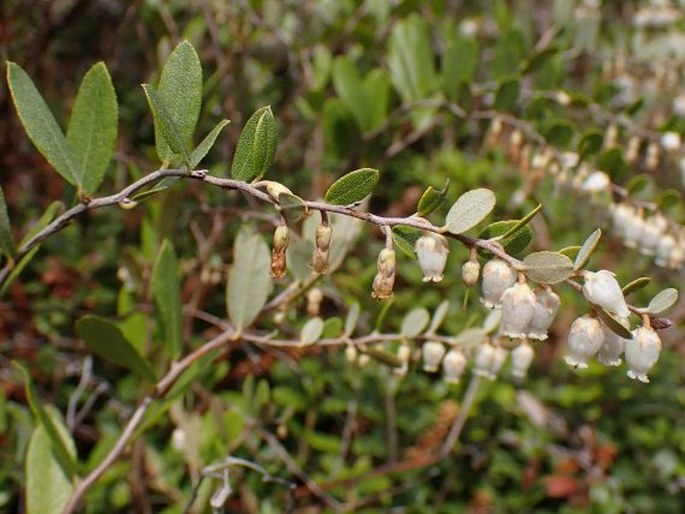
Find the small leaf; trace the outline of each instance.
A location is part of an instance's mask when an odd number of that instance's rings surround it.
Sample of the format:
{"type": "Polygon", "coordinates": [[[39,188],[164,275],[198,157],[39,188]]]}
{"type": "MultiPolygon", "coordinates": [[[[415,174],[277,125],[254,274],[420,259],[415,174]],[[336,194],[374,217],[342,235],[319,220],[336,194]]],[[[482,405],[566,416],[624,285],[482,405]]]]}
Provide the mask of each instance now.
{"type": "Polygon", "coordinates": [[[7,61],[7,80],[14,104],[22,124],[28,136],[41,154],[66,181],[75,186],[79,185],[82,174],[65,136],[52,114],[50,110],[31,79],[21,67],[15,63],[7,61]]]}
{"type": "Polygon", "coordinates": [[[180,180],[182,177],[172,176],[170,177],[166,177],[158,182],[156,185],[149,189],[135,194],[131,196],[131,200],[137,202],[162,192],[168,189],[180,180]]]}
{"type": "Polygon", "coordinates": [[[190,165],[193,169],[197,167],[207,154],[214,144],[223,127],[224,127],[231,122],[227,119],[221,119],[202,141],[193,151],[190,156],[190,165]]]}
{"type": "Polygon", "coordinates": [[[478,64],[479,50],[477,41],[473,38],[458,37],[449,40],[446,47],[443,58],[442,65],[443,87],[450,98],[457,99],[458,87],[460,83],[468,83],[473,81],[478,64]]]}
{"type": "Polygon", "coordinates": [[[157,314],[157,320],[163,340],[171,358],[176,359],[182,354],[182,324],[180,290],[180,285],[178,273],[178,263],[172,243],[165,238],[161,246],[154,266],[152,280],[152,293],[157,314]]]}
{"type": "Polygon", "coordinates": [[[300,238],[290,243],[287,250],[287,268],[295,279],[303,282],[308,280],[312,277],[311,263],[314,250],[314,243],[309,239],[300,238]]]}
{"type": "Polygon", "coordinates": [[[142,85],[152,112],[156,129],[156,144],[158,154],[163,161],[167,162],[176,160],[175,154],[181,155],[185,163],[189,163],[190,159],[190,154],[188,145],[184,142],[182,133],[180,127],[173,118],[170,111],[164,103],[161,97],[153,87],[147,84],[142,85]]]}
{"type": "Polygon", "coordinates": [[[645,287],[651,282],[651,278],[647,277],[639,277],[628,284],[621,289],[625,297],[626,296],[631,293],[635,292],[645,287]]]}
{"type": "Polygon", "coordinates": [[[228,316],[239,331],[252,324],[260,313],[267,300],[272,288],[270,276],[270,250],[260,235],[256,234],[237,239],[234,248],[234,262],[229,274],[227,289],[227,302],[228,316]]]}
{"type": "MultiPolygon", "coordinates": [[[[29,441],[25,461],[25,473],[26,487],[25,506],[27,514],[60,514],[73,494],[74,486],[70,475],[66,473],[53,454],[54,448],[52,440],[45,426],[38,424],[34,430],[29,441]]],[[[76,458],[75,446],[68,431],[64,426],[56,412],[51,409],[46,412],[64,446],[72,458],[76,458]]]]}
{"type": "Polygon", "coordinates": [[[604,137],[603,133],[595,129],[592,129],[583,135],[578,144],[578,152],[580,161],[584,161],[589,156],[598,153],[602,148],[604,137]]]}
{"type": "Polygon", "coordinates": [[[523,259],[523,263],[527,277],[536,282],[546,284],[552,284],[560,282],[571,276],[574,270],[572,261],[565,255],[556,252],[544,251],[531,253],[523,259]]]}
{"type": "Polygon", "coordinates": [[[109,165],[116,144],[118,117],[118,110],[116,94],[108,71],[104,63],[100,62],[89,69],[82,81],[74,105],[68,127],[66,138],[82,175],[79,179],[85,193],[92,194],[100,184],[109,165]]]}
{"type": "Polygon", "coordinates": [[[643,191],[648,187],[653,184],[653,180],[651,176],[644,174],[639,174],[632,177],[625,186],[628,196],[632,196],[637,194],[643,191]]]}
{"type": "Polygon", "coordinates": [[[577,245],[572,245],[563,248],[557,252],[569,257],[570,259],[575,260],[575,259],[580,251],[581,250],[581,246],[577,245]]]}
{"type": "Polygon", "coordinates": [[[295,223],[302,219],[307,214],[308,210],[303,200],[298,196],[285,192],[278,195],[278,201],[281,212],[288,222],[289,223],[295,223]]]}
{"type": "Polygon", "coordinates": [[[79,338],[83,339],[90,350],[95,354],[113,363],[123,367],[152,382],[156,382],[156,376],[149,364],[138,352],[126,338],[117,325],[105,319],[92,315],[85,315],[76,322],[75,330],[79,338]]]}
{"type": "Polygon", "coordinates": [[[417,210],[417,214],[420,216],[427,216],[439,207],[444,199],[449,189],[450,179],[448,178],[442,188],[438,190],[430,186],[423,193],[418,203],[417,210]]]}
{"type": "Polygon", "coordinates": [[[405,337],[411,339],[419,335],[428,324],[430,320],[430,316],[428,312],[425,308],[415,308],[408,313],[403,320],[400,332],[405,337]]]}
{"type": "Polygon", "coordinates": [[[162,71],[156,92],[170,121],[175,128],[174,141],[169,140],[166,129],[158,123],[157,116],[155,116],[155,133],[157,150],[160,160],[170,162],[174,160],[174,153],[182,155],[187,163],[189,162],[189,150],[192,146],[192,140],[201,109],[202,95],[202,67],[198,56],[192,45],[187,41],[183,41],[173,50],[167,59],[162,71]]]}
{"type": "Polygon", "coordinates": [[[435,310],[429,327],[427,331],[428,334],[434,334],[438,329],[444,320],[448,312],[450,305],[449,300],[443,300],[438,306],[435,310]]]}
{"type": "MultiPolygon", "coordinates": [[[[525,225],[509,236],[497,241],[505,250],[509,254],[513,256],[519,255],[526,249],[531,242],[533,236],[532,231],[529,226],[525,225]]],[[[479,235],[479,239],[486,239],[490,240],[495,239],[519,224],[519,220],[501,220],[488,225],[479,235]]],[[[484,253],[479,250],[479,253],[484,253]]]]}
{"type": "Polygon", "coordinates": [[[538,204],[536,207],[521,219],[517,221],[514,225],[500,236],[498,236],[502,239],[506,239],[512,236],[526,225],[542,208],[542,204],[538,204]]]}
{"type": "Polygon", "coordinates": [[[344,328],[344,334],[347,336],[351,336],[355,329],[359,318],[360,312],[360,306],[359,302],[354,302],[350,307],[347,314],[345,321],[344,328]]]}
{"type": "Polygon", "coordinates": [[[394,355],[381,350],[372,346],[362,350],[362,353],[366,354],[370,357],[384,364],[394,367],[400,367],[404,365],[403,360],[394,355]]]}
{"type": "Polygon", "coordinates": [[[310,319],[305,323],[301,330],[300,339],[302,345],[308,345],[313,344],[320,339],[324,329],[324,321],[318,316],[310,319]]]}
{"type": "Polygon", "coordinates": [[[567,120],[554,120],[553,122],[549,123],[543,131],[543,135],[547,142],[555,147],[562,148],[566,148],[571,143],[576,131],[575,125],[567,120]]]}
{"type": "Polygon", "coordinates": [[[250,118],[244,127],[241,133],[231,167],[231,177],[237,180],[246,181],[262,177],[268,170],[274,160],[277,144],[277,132],[275,120],[269,105],[257,110],[250,118]]]}
{"type": "Polygon", "coordinates": [[[436,84],[436,76],[433,51],[426,21],[417,14],[412,14],[394,24],[388,42],[387,62],[392,83],[404,102],[416,101],[425,98],[434,88],[436,84]]]}
{"type": "Polygon", "coordinates": [[[416,259],[415,249],[414,251],[416,241],[421,235],[421,231],[412,227],[398,226],[393,229],[392,232],[393,241],[403,254],[412,259],[416,259]]]}
{"type": "Polygon", "coordinates": [[[599,306],[593,305],[594,308],[600,318],[608,328],[621,337],[625,339],[632,339],[632,335],[631,331],[627,328],[618,320],[611,314],[599,306]]]}
{"type": "Polygon", "coordinates": [[[465,349],[474,347],[487,341],[487,333],[485,329],[481,328],[468,328],[457,335],[450,341],[453,346],[465,349]]]}
{"type": "Polygon", "coordinates": [[[323,332],[320,338],[337,338],[341,335],[343,328],[343,320],[338,317],[334,317],[330,318],[327,318],[324,323],[323,332]]]}
{"type": "Polygon", "coordinates": [[[8,257],[13,258],[16,256],[16,246],[14,241],[4,193],[0,186],[0,252],[8,257]]]}
{"type": "Polygon", "coordinates": [[[503,81],[499,86],[496,95],[494,104],[494,108],[499,111],[511,111],[516,107],[520,93],[520,76],[503,81]]]}
{"type": "Polygon", "coordinates": [[[379,174],[378,170],[367,168],[361,168],[345,175],[332,184],[326,192],[324,198],[326,202],[338,205],[349,205],[359,202],[368,196],[373,191],[379,180],[379,174]]]}
{"type": "Polygon", "coordinates": [[[674,288],[667,288],[658,293],[650,302],[647,308],[647,312],[650,314],[660,314],[674,305],[678,300],[678,290],[674,288]]]}
{"type": "Polygon", "coordinates": [[[447,214],[446,221],[447,230],[454,234],[460,234],[472,228],[482,221],[494,208],[496,201],[494,193],[487,189],[482,188],[469,191],[461,195],[452,206],[447,214]]]}
{"type": "Polygon", "coordinates": [[[581,270],[588,262],[600,239],[602,234],[601,229],[597,228],[584,242],[577,255],[574,262],[574,270],[581,270]]]}

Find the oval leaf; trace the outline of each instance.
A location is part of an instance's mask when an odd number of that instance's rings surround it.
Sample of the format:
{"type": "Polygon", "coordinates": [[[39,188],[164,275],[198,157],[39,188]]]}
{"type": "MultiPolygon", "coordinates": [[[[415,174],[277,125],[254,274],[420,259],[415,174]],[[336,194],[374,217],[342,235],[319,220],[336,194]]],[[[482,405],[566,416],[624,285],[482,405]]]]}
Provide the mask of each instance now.
{"type": "Polygon", "coordinates": [[[248,181],[263,176],[272,164],[275,155],[277,144],[277,132],[275,120],[269,105],[257,110],[250,118],[244,127],[241,133],[231,167],[231,175],[235,180],[248,181]]]}
{"type": "Polygon", "coordinates": [[[581,270],[588,262],[600,239],[602,234],[601,229],[598,228],[588,237],[581,247],[574,261],[574,270],[581,270]]]}
{"type": "Polygon", "coordinates": [[[419,335],[428,324],[430,320],[430,316],[427,310],[423,308],[415,308],[406,315],[401,326],[401,335],[410,339],[419,335]]]}
{"type": "Polygon", "coordinates": [[[123,367],[152,382],[157,380],[154,372],[148,363],[138,352],[126,338],[118,326],[108,320],[92,315],[87,315],[76,321],[75,331],[93,353],[113,363],[123,367]]]}
{"type": "Polygon", "coordinates": [[[354,302],[350,307],[347,314],[345,321],[344,328],[344,334],[347,336],[351,336],[355,329],[359,318],[360,312],[360,306],[359,302],[354,302]]]}
{"type": "Polygon", "coordinates": [[[658,293],[650,302],[647,308],[647,312],[650,314],[660,314],[674,305],[678,299],[678,291],[674,288],[667,288],[658,293]]]}
{"type": "Polygon", "coordinates": [[[496,201],[494,193],[487,189],[482,188],[469,191],[461,195],[453,205],[447,214],[446,221],[447,230],[454,234],[460,234],[472,228],[482,221],[494,208],[496,201]]]}
{"type": "Polygon", "coordinates": [[[449,300],[443,300],[438,306],[435,310],[431,322],[429,329],[426,331],[430,334],[434,334],[438,329],[444,320],[446,316],[450,306],[449,300]]]}
{"type": "Polygon", "coordinates": [[[308,320],[302,328],[300,336],[301,345],[309,345],[315,343],[320,339],[324,329],[324,321],[318,316],[308,320]]]}
{"type": "Polygon", "coordinates": [[[74,105],[68,127],[66,138],[79,169],[83,175],[80,179],[85,193],[92,194],[100,184],[109,165],[115,146],[117,134],[118,109],[116,94],[109,73],[104,63],[98,62],[88,71],[82,81],[74,105]]]}
{"type": "Polygon", "coordinates": [[[581,246],[576,245],[572,245],[563,248],[557,252],[569,257],[570,259],[575,260],[581,248],[581,246]]]}
{"type": "Polygon", "coordinates": [[[417,214],[420,216],[426,216],[436,210],[440,206],[446,195],[449,189],[450,181],[451,180],[447,179],[442,189],[436,189],[430,186],[423,193],[418,203],[417,210],[417,214]]]}
{"type": "Polygon", "coordinates": [[[214,144],[220,132],[230,121],[226,119],[221,119],[202,141],[193,151],[190,156],[190,164],[191,168],[196,168],[209,151],[214,144]]]}
{"type": "Polygon", "coordinates": [[[651,278],[647,277],[639,277],[628,284],[622,288],[622,291],[625,296],[629,294],[637,291],[644,288],[651,282],[651,278]]]}
{"type": "Polygon", "coordinates": [[[542,251],[530,254],[524,258],[523,263],[525,268],[525,272],[529,279],[539,283],[552,284],[560,282],[568,278],[574,272],[573,262],[565,255],[556,252],[542,251]]]}
{"type": "Polygon", "coordinates": [[[460,333],[450,341],[451,345],[464,349],[474,347],[486,341],[488,337],[486,331],[482,328],[468,328],[460,333]]]}
{"type": "Polygon", "coordinates": [[[173,117],[170,110],[156,90],[151,86],[147,84],[142,84],[143,88],[153,115],[156,133],[156,146],[158,154],[161,160],[167,162],[175,162],[179,154],[185,163],[189,163],[190,159],[189,145],[185,143],[180,127],[173,117]]]}
{"type": "Polygon", "coordinates": [[[28,136],[41,154],[66,181],[75,186],[80,184],[81,172],[62,131],[44,100],[31,79],[21,67],[15,63],[7,62],[7,80],[14,104],[21,122],[28,136]]]}
{"type": "Polygon", "coordinates": [[[234,250],[235,260],[229,274],[227,289],[227,308],[229,318],[239,331],[253,323],[261,311],[267,300],[272,288],[270,276],[270,250],[260,235],[255,235],[236,238],[236,244],[234,250]]]}
{"type": "Polygon", "coordinates": [[[180,295],[180,285],[178,273],[178,263],[173,246],[170,241],[165,239],[161,246],[154,266],[152,280],[152,292],[157,315],[158,324],[164,342],[172,358],[178,358],[182,350],[182,311],[180,295]]]}
{"type": "Polygon", "coordinates": [[[16,257],[16,246],[14,241],[6,203],[4,193],[0,186],[0,253],[12,258],[16,257]]]}
{"type": "Polygon", "coordinates": [[[361,201],[371,193],[379,181],[379,174],[378,170],[367,168],[361,168],[345,175],[332,184],[326,192],[324,198],[326,202],[337,205],[350,205],[361,201]]]}
{"type": "Polygon", "coordinates": [[[611,314],[602,308],[595,305],[592,305],[600,318],[605,325],[616,334],[625,339],[632,339],[632,334],[629,329],[630,328],[625,327],[622,323],[611,314]]]}
{"type": "Polygon", "coordinates": [[[281,212],[285,218],[290,223],[295,223],[304,217],[307,213],[307,207],[301,197],[285,192],[278,195],[278,201],[281,212]]]}
{"type": "MultiPolygon", "coordinates": [[[[514,232],[498,241],[509,255],[516,256],[522,253],[528,246],[531,242],[533,236],[532,231],[528,225],[524,225],[523,227],[519,228],[514,232]]],[[[500,220],[489,225],[480,233],[479,238],[488,240],[497,238],[511,231],[513,227],[519,225],[519,220],[500,220]]],[[[479,251],[479,253],[484,254],[484,252],[479,251]]]]}

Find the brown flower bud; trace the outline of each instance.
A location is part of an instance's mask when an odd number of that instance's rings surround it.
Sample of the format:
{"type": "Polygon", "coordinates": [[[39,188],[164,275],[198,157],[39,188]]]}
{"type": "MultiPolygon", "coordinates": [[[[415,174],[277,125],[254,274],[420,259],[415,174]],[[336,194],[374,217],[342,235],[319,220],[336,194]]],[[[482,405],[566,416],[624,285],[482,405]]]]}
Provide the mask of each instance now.
{"type": "Polygon", "coordinates": [[[392,297],[395,278],[396,266],[396,257],[394,249],[388,248],[383,248],[379,254],[377,265],[378,270],[373,282],[373,286],[372,297],[379,299],[386,299],[392,297]]]}
{"type": "Polygon", "coordinates": [[[467,287],[471,287],[477,283],[479,279],[480,273],[480,265],[477,260],[469,260],[463,264],[462,269],[462,278],[464,282],[467,287]]]}
{"type": "Polygon", "coordinates": [[[332,229],[330,226],[321,224],[316,228],[315,239],[315,249],[312,264],[312,274],[325,274],[328,270],[328,266],[330,245],[332,234],[332,229]]]}
{"type": "Polygon", "coordinates": [[[280,278],[284,276],[286,271],[286,252],[289,242],[290,236],[288,227],[285,225],[279,225],[274,232],[274,245],[272,250],[271,269],[271,275],[275,278],[280,278]]]}

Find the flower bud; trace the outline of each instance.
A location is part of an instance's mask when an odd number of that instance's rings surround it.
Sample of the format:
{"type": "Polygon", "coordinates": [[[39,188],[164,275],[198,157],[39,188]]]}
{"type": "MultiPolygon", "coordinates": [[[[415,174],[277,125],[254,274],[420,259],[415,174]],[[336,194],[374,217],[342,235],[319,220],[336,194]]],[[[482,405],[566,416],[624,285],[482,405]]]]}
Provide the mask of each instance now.
{"type": "Polygon", "coordinates": [[[360,367],[365,367],[369,363],[371,358],[368,354],[364,353],[358,356],[357,363],[360,367]]]}
{"type": "Polygon", "coordinates": [[[532,318],[528,328],[527,337],[533,339],[542,340],[546,340],[548,336],[547,332],[553,321],[560,306],[560,298],[550,289],[546,288],[535,292],[536,302],[532,318]]]}
{"type": "Polygon", "coordinates": [[[328,270],[328,265],[331,239],[332,235],[332,228],[328,225],[320,224],[322,225],[317,226],[315,236],[315,249],[312,264],[312,270],[314,274],[325,274],[328,270]]]}
{"type": "Polygon", "coordinates": [[[386,299],[392,297],[395,278],[396,266],[396,257],[394,249],[388,248],[383,248],[379,254],[377,265],[377,273],[373,282],[373,286],[372,297],[379,299],[386,299]]]}
{"type": "Polygon", "coordinates": [[[462,267],[462,278],[464,282],[467,287],[471,287],[477,283],[479,279],[480,275],[480,263],[476,260],[469,260],[464,263],[462,267]]]}
{"type": "Polygon", "coordinates": [[[608,190],[611,184],[609,176],[605,172],[599,171],[594,171],[587,176],[580,186],[580,190],[586,193],[590,193],[590,194],[608,190]]]}
{"type": "Polygon", "coordinates": [[[578,368],[585,368],[588,366],[587,361],[597,353],[602,345],[604,337],[602,325],[598,319],[586,315],[576,319],[571,326],[567,346],[567,354],[564,361],[571,366],[578,368]]]}
{"type": "Polygon", "coordinates": [[[480,345],[476,351],[474,363],[474,374],[493,380],[495,379],[498,372],[506,360],[507,352],[504,348],[487,343],[480,345]]]}
{"type": "Polygon", "coordinates": [[[320,310],[321,304],[324,298],[322,290],[318,287],[314,287],[309,290],[306,295],[307,303],[307,314],[311,317],[317,316],[320,314],[320,310]]]}
{"type": "MultiPolygon", "coordinates": [[[[607,327],[603,325],[604,340],[597,356],[597,359],[603,364],[607,366],[619,366],[622,361],[621,356],[624,352],[626,340],[607,327]]],[[[620,320],[621,324],[627,328],[629,328],[629,324],[627,319],[620,320]]]]}
{"type": "Polygon", "coordinates": [[[420,266],[424,276],[423,282],[440,282],[443,277],[443,273],[446,263],[449,248],[447,240],[444,236],[431,232],[425,232],[422,236],[418,238],[415,244],[415,252],[420,266]]]}
{"type": "Polygon", "coordinates": [[[463,353],[459,350],[453,348],[447,353],[443,359],[442,364],[444,379],[447,383],[456,383],[458,382],[466,367],[467,362],[463,353]]]}
{"type": "Polygon", "coordinates": [[[677,151],[681,146],[681,138],[679,133],[671,131],[662,134],[661,141],[661,145],[666,151],[671,152],[677,151]]]}
{"type": "Polygon", "coordinates": [[[613,273],[607,270],[601,270],[597,272],[586,271],[583,273],[584,283],[582,291],[586,299],[591,303],[605,309],[621,318],[627,318],[630,313],[622,291],[613,273]]]}
{"type": "Polygon", "coordinates": [[[428,341],[422,346],[423,369],[428,372],[435,372],[437,371],[444,356],[445,356],[446,350],[442,343],[435,341],[428,341]]]}
{"type": "Polygon", "coordinates": [[[656,332],[650,327],[641,326],[637,328],[632,332],[633,338],[626,341],[625,346],[625,356],[626,362],[629,368],[627,374],[630,378],[639,380],[648,384],[649,380],[647,373],[657,362],[662,346],[660,338],[656,332]]]}
{"type": "Polygon", "coordinates": [[[641,140],[640,136],[634,136],[629,139],[626,151],[624,157],[627,163],[631,164],[636,161],[639,155],[641,140]]]}
{"type": "Polygon", "coordinates": [[[274,245],[272,250],[271,265],[271,275],[275,278],[280,278],[284,276],[286,271],[286,252],[289,242],[289,228],[285,225],[280,225],[276,227],[274,234],[274,245]]]}
{"type": "Polygon", "coordinates": [[[534,351],[531,345],[525,340],[521,344],[511,351],[511,373],[514,378],[521,379],[526,376],[534,358],[534,351]]]}
{"type": "Polygon", "coordinates": [[[483,268],[482,279],[482,293],[481,302],[488,308],[498,307],[503,293],[516,282],[517,276],[515,271],[503,260],[496,258],[487,262],[483,268]]]}
{"type": "Polygon", "coordinates": [[[395,373],[401,375],[405,375],[408,370],[409,361],[411,356],[411,349],[409,345],[406,341],[399,346],[397,357],[402,363],[400,367],[393,368],[395,373]]]}
{"type": "Polygon", "coordinates": [[[345,350],[345,357],[348,362],[352,363],[356,361],[357,360],[358,352],[356,348],[353,344],[348,344],[345,350]]]}
{"type": "Polygon", "coordinates": [[[647,153],[645,161],[645,168],[649,171],[654,171],[658,167],[660,158],[660,146],[655,142],[650,142],[647,147],[647,153]]]}
{"type": "Polygon", "coordinates": [[[500,325],[500,333],[511,338],[525,338],[534,313],[537,298],[527,283],[517,283],[502,293],[501,301],[502,317],[500,325]]]}

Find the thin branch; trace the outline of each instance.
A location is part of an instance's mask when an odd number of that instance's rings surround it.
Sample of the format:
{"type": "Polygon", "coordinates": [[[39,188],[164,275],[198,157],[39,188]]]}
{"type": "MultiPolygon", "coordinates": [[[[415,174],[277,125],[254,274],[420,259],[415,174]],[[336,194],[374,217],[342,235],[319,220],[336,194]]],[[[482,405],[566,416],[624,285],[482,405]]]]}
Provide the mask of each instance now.
{"type": "Polygon", "coordinates": [[[459,412],[444,442],[437,455],[438,459],[442,459],[447,457],[457,442],[472,408],[476,397],[481,378],[478,374],[473,374],[470,381],[459,409],[459,412]]]}

